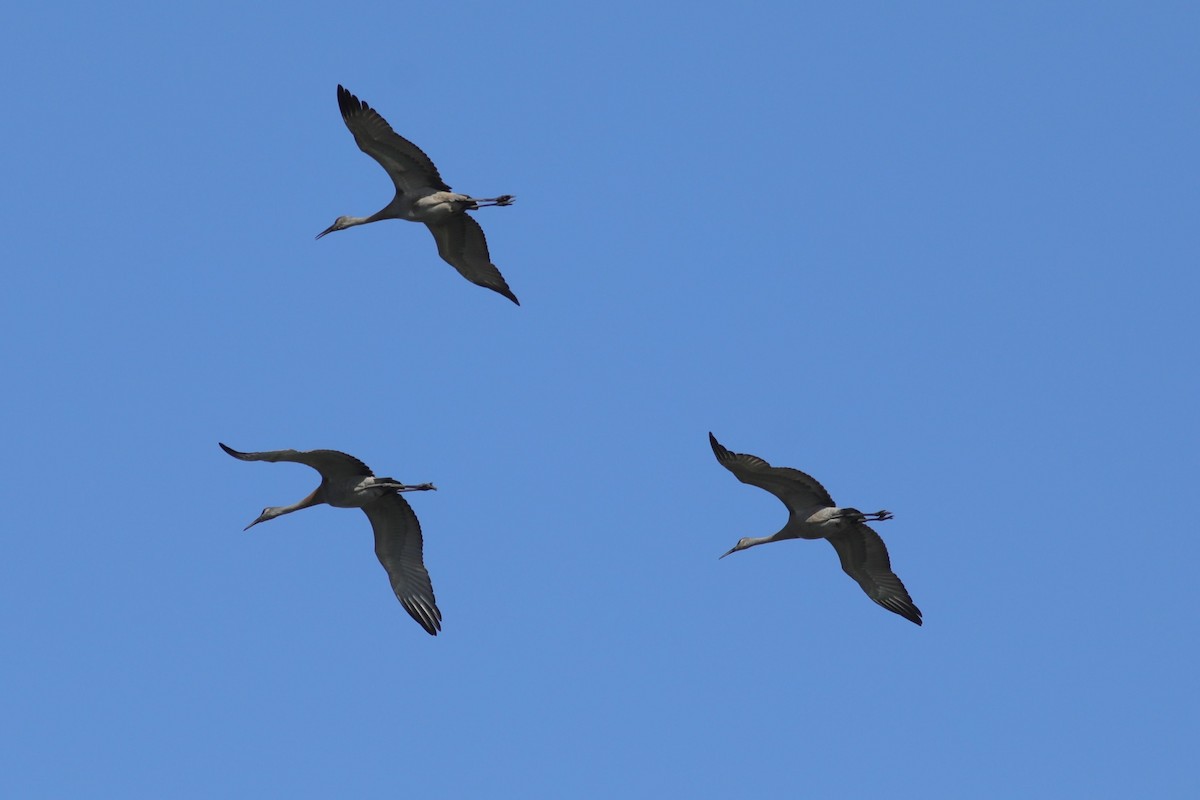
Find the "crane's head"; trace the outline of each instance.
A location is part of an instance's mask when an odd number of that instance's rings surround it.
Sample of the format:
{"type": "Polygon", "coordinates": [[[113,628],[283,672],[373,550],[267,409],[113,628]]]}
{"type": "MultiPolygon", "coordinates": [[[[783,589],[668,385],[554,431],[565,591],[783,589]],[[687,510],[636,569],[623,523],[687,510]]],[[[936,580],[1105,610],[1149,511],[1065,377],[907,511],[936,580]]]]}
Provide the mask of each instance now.
{"type": "Polygon", "coordinates": [[[737,542],[735,546],[719,557],[719,559],[723,558],[735,552],[746,549],[754,544],[759,543],[748,537],[744,537],[737,542]]]}
{"type": "Polygon", "coordinates": [[[261,522],[267,521],[275,518],[281,514],[281,509],[277,507],[265,507],[259,517],[244,528],[244,530],[248,530],[261,522]]]}
{"type": "Polygon", "coordinates": [[[341,216],[336,219],[332,225],[320,233],[315,238],[318,240],[329,233],[341,230],[351,226],[352,218],[347,216],[341,216]]]}

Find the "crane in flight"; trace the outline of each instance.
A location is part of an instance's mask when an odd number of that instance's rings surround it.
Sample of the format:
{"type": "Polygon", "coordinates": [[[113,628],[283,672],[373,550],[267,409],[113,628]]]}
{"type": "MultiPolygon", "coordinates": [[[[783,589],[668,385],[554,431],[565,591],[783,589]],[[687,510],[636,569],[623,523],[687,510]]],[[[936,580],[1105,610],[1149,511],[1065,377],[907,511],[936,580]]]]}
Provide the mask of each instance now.
{"type": "Polygon", "coordinates": [[[887,511],[864,513],[853,508],[837,507],[824,487],[814,478],[796,469],[772,466],[758,456],[730,452],[709,432],[710,444],[719,463],[733,473],[741,482],[762,488],[779,498],[789,510],[789,518],[784,528],[772,536],[743,538],[721,557],[762,544],[788,539],[827,539],[837,552],[843,569],[874,602],[918,625],[922,625],[922,615],[900,580],[891,569],[888,553],[881,537],[864,522],[891,520],[892,514],[887,511]]]}
{"type": "Polygon", "coordinates": [[[425,223],[435,239],[440,256],[470,282],[498,292],[519,305],[518,300],[497,268],[491,261],[484,233],[477,221],[465,212],[483,207],[511,205],[515,198],[511,194],[492,198],[476,198],[452,192],[431,160],[418,146],[397,134],[381,115],[339,84],[337,90],[338,103],[343,119],[361,150],[378,162],[393,180],[397,191],[393,200],[377,213],[367,217],[339,216],[330,227],[316,236],[317,240],[332,232],[384,219],[399,219],[425,223]]]}
{"type": "Polygon", "coordinates": [[[433,484],[406,485],[392,478],[375,477],[371,469],[353,456],[334,450],[239,452],[219,442],[225,453],[243,461],[292,462],[306,465],[318,471],[322,478],[320,485],[306,497],[289,506],[267,507],[245,530],[258,524],[295,511],[324,503],[339,508],[362,508],[374,529],[376,554],[387,573],[394,593],[407,612],[430,634],[436,636],[441,627],[441,613],[436,604],[431,582],[423,561],[423,538],[417,517],[400,492],[434,490],[433,484]]]}

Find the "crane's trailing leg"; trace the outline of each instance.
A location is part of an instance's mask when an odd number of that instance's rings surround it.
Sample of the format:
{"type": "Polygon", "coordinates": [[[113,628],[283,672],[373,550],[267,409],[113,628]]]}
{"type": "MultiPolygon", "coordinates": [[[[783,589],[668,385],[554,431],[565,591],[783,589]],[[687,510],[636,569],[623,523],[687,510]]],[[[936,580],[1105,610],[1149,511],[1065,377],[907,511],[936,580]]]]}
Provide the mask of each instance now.
{"type": "Polygon", "coordinates": [[[436,490],[436,487],[431,483],[424,483],[416,485],[407,485],[393,478],[387,477],[370,477],[365,479],[362,485],[363,487],[388,489],[400,492],[415,491],[436,490]]]}
{"type": "Polygon", "coordinates": [[[891,512],[885,510],[869,513],[864,513],[852,508],[841,509],[837,514],[835,518],[846,519],[859,523],[870,521],[885,521],[893,518],[891,512]]]}
{"type": "Polygon", "coordinates": [[[503,195],[496,198],[471,198],[474,204],[473,208],[477,208],[495,206],[510,206],[515,200],[515,196],[511,195],[503,195]]]}

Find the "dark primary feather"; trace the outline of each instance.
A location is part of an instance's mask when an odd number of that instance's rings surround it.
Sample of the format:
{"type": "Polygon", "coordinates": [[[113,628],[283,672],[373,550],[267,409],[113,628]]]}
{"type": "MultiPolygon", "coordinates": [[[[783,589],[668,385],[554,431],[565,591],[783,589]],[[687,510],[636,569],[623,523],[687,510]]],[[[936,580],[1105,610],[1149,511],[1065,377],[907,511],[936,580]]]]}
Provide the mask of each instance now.
{"type": "Polygon", "coordinates": [[[337,91],[338,104],[345,123],[361,150],[379,162],[393,179],[399,193],[425,187],[442,191],[450,191],[450,187],[444,182],[432,161],[418,146],[396,133],[382,116],[339,84],[337,91]]]}
{"type": "Polygon", "coordinates": [[[406,611],[430,634],[436,636],[441,627],[442,615],[436,604],[430,577],[423,563],[423,539],[418,519],[407,502],[400,494],[388,494],[363,508],[374,529],[376,555],[388,574],[394,593],[406,611]]]}
{"type": "Polygon", "coordinates": [[[774,467],[762,458],[749,454],[733,453],[720,444],[710,431],[710,444],[718,461],[738,478],[741,482],[759,487],[777,496],[790,510],[798,513],[815,506],[835,506],[834,501],[825,488],[813,477],[799,470],[785,467],[774,467]]]}
{"type": "Polygon", "coordinates": [[[873,529],[864,524],[859,524],[827,538],[838,554],[843,570],[859,584],[868,597],[881,606],[917,624],[922,626],[922,615],[901,581],[891,569],[889,556],[883,540],[873,529]]]}
{"type": "Polygon", "coordinates": [[[439,255],[465,278],[475,284],[500,293],[515,303],[520,304],[498,269],[491,261],[484,233],[477,221],[466,213],[456,214],[437,224],[427,224],[437,244],[439,255]]]}

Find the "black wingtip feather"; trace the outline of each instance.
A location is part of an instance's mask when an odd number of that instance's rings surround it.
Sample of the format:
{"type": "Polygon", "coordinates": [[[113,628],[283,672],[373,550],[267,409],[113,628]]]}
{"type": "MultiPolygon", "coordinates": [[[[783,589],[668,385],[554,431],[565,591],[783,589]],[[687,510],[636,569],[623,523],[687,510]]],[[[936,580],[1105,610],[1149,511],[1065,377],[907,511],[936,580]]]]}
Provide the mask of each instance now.
{"type": "Polygon", "coordinates": [[[359,100],[356,96],[339,84],[337,95],[339,109],[344,119],[354,116],[369,109],[366,103],[359,100]]]}
{"type": "Polygon", "coordinates": [[[418,604],[405,600],[401,600],[402,605],[412,618],[428,633],[433,636],[437,635],[441,628],[440,612],[435,609],[433,615],[418,604]]]}
{"type": "Polygon", "coordinates": [[[900,598],[892,597],[881,600],[876,600],[877,604],[919,626],[923,626],[922,612],[909,600],[907,601],[900,598]]]}
{"type": "Polygon", "coordinates": [[[730,458],[731,454],[725,447],[718,442],[711,431],[709,433],[710,445],[718,461],[723,463],[730,458]]]}

